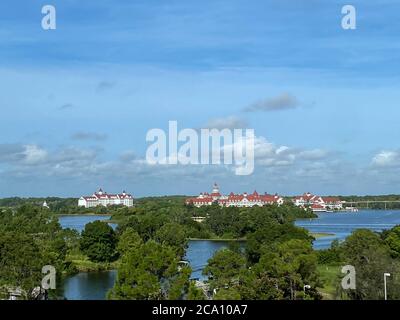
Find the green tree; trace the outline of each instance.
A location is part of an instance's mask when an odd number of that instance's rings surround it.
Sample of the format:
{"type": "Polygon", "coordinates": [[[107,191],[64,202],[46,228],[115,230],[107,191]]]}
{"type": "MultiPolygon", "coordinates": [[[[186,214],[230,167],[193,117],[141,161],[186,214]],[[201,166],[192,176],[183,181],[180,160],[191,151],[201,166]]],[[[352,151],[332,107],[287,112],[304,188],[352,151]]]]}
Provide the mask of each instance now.
{"type": "Polygon", "coordinates": [[[156,231],[155,236],[155,240],[162,244],[170,246],[176,248],[178,256],[183,256],[188,243],[186,234],[183,226],[176,223],[166,223],[161,228],[156,231]]]}
{"type": "Polygon", "coordinates": [[[135,249],[142,245],[143,241],[139,235],[133,228],[129,227],[122,233],[122,234],[119,238],[119,240],[117,246],[117,250],[118,252],[121,256],[125,254],[131,250],[135,249]]]}
{"type": "Polygon", "coordinates": [[[238,283],[240,273],[244,270],[246,270],[246,260],[244,256],[236,252],[234,252],[228,249],[222,249],[217,251],[211,259],[209,259],[207,266],[203,270],[203,274],[208,276],[211,280],[210,281],[211,289],[218,288],[228,288],[238,283]]]}
{"type": "Polygon", "coordinates": [[[2,211],[0,216],[0,287],[3,289],[8,287],[13,288],[19,287],[23,289],[25,293],[24,298],[31,299],[30,293],[34,287],[40,286],[43,275],[41,273],[42,267],[46,265],[51,265],[56,267],[58,281],[65,267],[64,261],[67,249],[64,233],[58,221],[57,217],[48,210],[31,204],[26,204],[16,209],[2,211]]]}
{"type": "Polygon", "coordinates": [[[126,228],[130,227],[136,231],[140,236],[144,242],[154,238],[156,231],[162,227],[167,221],[168,217],[161,213],[157,211],[153,213],[152,212],[148,212],[142,215],[138,215],[130,216],[125,220],[121,222],[117,229],[118,233],[123,233],[126,228]]]}
{"type": "Polygon", "coordinates": [[[237,288],[233,287],[229,288],[221,288],[217,290],[213,298],[215,300],[241,300],[241,296],[237,288]]]}
{"type": "Polygon", "coordinates": [[[134,299],[143,300],[166,299],[170,298],[170,288],[173,288],[171,297],[176,298],[183,291],[186,284],[182,284],[182,279],[188,278],[188,270],[183,271],[183,277],[178,267],[179,260],[174,249],[168,246],[160,244],[151,240],[127,252],[122,258],[118,271],[117,280],[114,287],[107,296],[111,299],[125,300],[134,299]]]}
{"type": "Polygon", "coordinates": [[[389,247],[391,251],[392,256],[396,258],[400,258],[400,226],[395,226],[395,227],[388,231],[385,235],[384,241],[389,247]]]}
{"type": "Polygon", "coordinates": [[[274,279],[276,287],[282,292],[284,298],[293,300],[298,298],[303,295],[303,288],[305,284],[311,287],[308,291],[308,295],[314,298],[319,298],[317,288],[320,284],[317,268],[317,255],[313,250],[310,242],[306,240],[292,239],[278,245],[275,251],[271,251],[269,247],[266,247],[264,252],[261,257],[259,263],[254,266],[253,270],[260,275],[266,276],[266,280],[274,279]]]}
{"type": "Polygon", "coordinates": [[[17,232],[8,232],[0,235],[0,293],[2,293],[3,298],[6,298],[8,288],[14,289],[20,287],[24,293],[24,298],[29,299],[32,289],[37,286],[40,286],[42,277],[41,271],[43,266],[49,264],[47,260],[42,256],[40,248],[32,239],[33,238],[28,235],[17,232]]]}
{"type": "Polygon", "coordinates": [[[393,275],[388,282],[388,296],[391,300],[400,298],[400,269],[399,260],[391,258],[391,249],[381,238],[378,234],[366,229],[360,229],[353,232],[345,241],[342,246],[345,263],[354,266],[356,271],[356,289],[343,291],[339,288],[339,292],[342,296],[346,296],[351,299],[362,300],[369,300],[384,299],[383,275],[386,271],[393,275]]]}
{"type": "Polygon", "coordinates": [[[331,243],[331,247],[327,249],[319,250],[317,251],[318,259],[318,263],[321,264],[330,264],[330,265],[334,264],[336,265],[342,262],[342,254],[341,256],[342,251],[340,247],[339,241],[336,239],[331,243]]]}
{"type": "Polygon", "coordinates": [[[295,226],[291,223],[280,224],[273,221],[268,224],[258,229],[253,233],[249,234],[247,238],[246,249],[247,256],[250,263],[257,263],[262,253],[262,247],[276,247],[280,243],[293,239],[305,240],[310,243],[312,239],[306,230],[295,226]]]}
{"type": "Polygon", "coordinates": [[[270,271],[263,268],[251,267],[251,269],[246,272],[242,272],[240,276],[240,282],[239,291],[242,299],[247,300],[278,300],[283,298],[283,292],[278,285],[278,280],[272,275],[270,271]]]}
{"type": "Polygon", "coordinates": [[[80,244],[80,248],[84,254],[88,256],[91,261],[98,262],[110,262],[116,258],[116,236],[114,230],[107,224],[103,222],[99,221],[94,221],[86,225],[81,237],[80,244]]]}
{"type": "Polygon", "coordinates": [[[168,295],[168,299],[173,300],[184,299],[182,298],[186,297],[189,290],[190,285],[190,281],[189,279],[192,272],[192,269],[188,266],[184,266],[186,267],[179,267],[178,269],[179,273],[169,281],[167,289],[168,295]]]}
{"type": "Polygon", "coordinates": [[[203,292],[200,288],[197,288],[194,281],[190,281],[187,298],[187,300],[205,300],[206,298],[205,294],[203,292]]]}

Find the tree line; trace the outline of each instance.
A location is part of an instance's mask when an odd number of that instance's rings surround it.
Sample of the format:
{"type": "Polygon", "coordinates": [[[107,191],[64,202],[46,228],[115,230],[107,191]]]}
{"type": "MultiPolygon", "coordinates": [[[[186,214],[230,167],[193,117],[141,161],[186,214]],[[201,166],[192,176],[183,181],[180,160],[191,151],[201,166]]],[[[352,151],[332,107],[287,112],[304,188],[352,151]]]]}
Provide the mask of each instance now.
{"type": "Polygon", "coordinates": [[[356,271],[356,289],[343,290],[340,283],[344,275],[338,272],[333,280],[336,299],[381,299],[383,295],[383,272],[392,273],[387,287],[389,299],[400,299],[400,226],[379,233],[363,229],[355,231],[342,243],[335,241],[329,249],[316,251],[312,246],[314,239],[307,231],[294,225],[295,219],[316,217],[311,211],[298,208],[290,204],[248,208],[220,207],[216,205],[200,208],[185,205],[181,197],[144,198],[135,208],[119,207],[106,208],[114,221],[119,221],[116,231],[105,222],[97,221],[87,224],[81,234],[74,230],[62,229],[54,212],[34,205],[25,205],[12,209],[2,210],[0,217],[0,297],[5,297],[10,287],[23,289],[26,299],[32,299],[31,290],[38,285],[43,276],[41,269],[45,264],[56,266],[58,277],[77,271],[69,256],[78,253],[93,263],[114,263],[118,270],[116,283],[107,296],[111,299],[322,299],[321,289],[325,284],[320,272],[322,267],[352,265],[356,271]],[[214,254],[203,271],[207,279],[205,291],[196,286],[196,282],[191,278],[192,270],[184,260],[188,242],[191,238],[242,240],[246,241],[229,241],[230,245],[214,254]],[[202,223],[194,221],[192,217],[205,217],[202,223]]]}

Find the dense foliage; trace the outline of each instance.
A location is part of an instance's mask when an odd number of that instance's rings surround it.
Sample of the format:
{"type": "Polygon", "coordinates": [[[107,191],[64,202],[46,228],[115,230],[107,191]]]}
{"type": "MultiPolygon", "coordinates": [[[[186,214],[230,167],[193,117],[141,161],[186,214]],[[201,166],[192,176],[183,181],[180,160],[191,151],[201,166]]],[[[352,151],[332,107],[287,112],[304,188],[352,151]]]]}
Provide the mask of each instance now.
{"type": "Polygon", "coordinates": [[[64,262],[68,246],[67,239],[68,230],[62,230],[56,218],[46,210],[36,207],[28,205],[24,205],[15,211],[9,210],[2,211],[0,215],[0,294],[3,298],[7,296],[9,291],[21,290],[23,298],[32,298],[32,290],[41,285],[41,279],[43,278],[42,267],[46,265],[51,265],[56,268],[58,279],[62,272],[67,267],[64,262]]]}
{"type": "MultiPolygon", "coordinates": [[[[62,230],[52,209],[41,208],[41,204],[17,206],[19,200],[9,200],[12,208],[0,211],[0,298],[5,298],[10,289],[21,288],[25,298],[32,298],[32,289],[40,285],[42,266],[51,265],[56,267],[58,279],[65,273],[87,267],[95,270],[118,267],[117,281],[107,297],[111,299],[228,299],[321,299],[326,280],[320,273],[332,267],[336,268],[336,276],[329,280],[336,291],[331,298],[342,299],[383,299],[383,273],[392,273],[387,285],[388,299],[400,299],[400,226],[378,233],[362,229],[355,231],[343,242],[334,241],[330,249],[316,251],[312,249],[313,239],[306,230],[293,225],[294,219],[315,217],[314,213],[289,205],[246,208],[222,208],[216,205],[200,208],[184,205],[183,197],[141,198],[133,208],[119,206],[91,209],[91,213],[96,212],[111,214],[113,222],[119,222],[115,232],[107,223],[98,221],[87,224],[82,234],[70,229],[62,230]],[[226,248],[216,252],[203,271],[209,279],[200,289],[191,278],[191,269],[184,260],[189,238],[229,240],[231,244],[226,248]],[[339,270],[345,265],[353,265],[356,270],[356,289],[342,290],[341,283],[343,276],[339,270]],[[202,218],[200,223],[192,218],[202,218]]],[[[72,209],[71,203],[65,202],[57,213],[72,209]]]]}
{"type": "Polygon", "coordinates": [[[349,202],[357,202],[362,201],[356,205],[358,208],[379,209],[400,209],[400,195],[383,195],[375,196],[371,195],[363,196],[358,196],[353,195],[349,196],[340,196],[341,200],[349,202]],[[384,201],[392,201],[385,204],[384,201]]]}
{"type": "Polygon", "coordinates": [[[319,298],[316,288],[318,284],[318,276],[316,272],[317,257],[311,247],[312,239],[306,230],[294,226],[293,222],[297,218],[314,217],[314,213],[289,205],[246,208],[226,208],[216,205],[200,208],[184,206],[180,198],[164,199],[159,200],[151,199],[144,200],[134,208],[117,208],[114,212],[112,219],[118,221],[119,251],[122,257],[118,273],[118,281],[108,297],[115,299],[168,299],[172,298],[205,299],[204,293],[189,280],[190,268],[179,266],[179,260],[183,259],[188,238],[248,239],[244,242],[235,242],[227,249],[217,252],[203,271],[209,276],[208,293],[215,299],[269,299],[284,298],[288,299],[311,298],[319,298]],[[312,287],[305,296],[303,290],[305,282],[312,287]],[[203,223],[194,221],[192,217],[204,217],[203,223]],[[277,264],[286,268],[280,274],[276,268],[277,264]],[[273,264],[267,262],[272,256],[273,264]],[[158,266],[153,271],[149,266],[158,266]],[[139,260],[140,255],[147,258],[139,260]],[[292,254],[287,256],[286,251],[292,254]],[[281,275],[285,280],[280,280],[281,275]]]}
{"type": "Polygon", "coordinates": [[[139,299],[143,300],[156,299],[177,299],[182,297],[185,292],[185,285],[188,289],[189,281],[189,277],[191,272],[190,268],[178,269],[179,258],[173,247],[161,244],[151,240],[145,243],[138,242],[138,246],[134,246],[123,254],[121,263],[119,268],[117,281],[114,287],[109,294],[109,299],[139,299]]]}
{"type": "Polygon", "coordinates": [[[80,247],[81,251],[89,257],[89,259],[95,262],[110,262],[116,258],[116,245],[117,239],[114,230],[107,224],[103,222],[99,221],[96,221],[86,224],[85,228],[82,233],[80,243],[80,247]]]}
{"type": "Polygon", "coordinates": [[[318,251],[318,257],[319,263],[325,265],[334,265],[341,266],[350,265],[355,268],[355,289],[350,289],[344,290],[341,285],[341,280],[345,274],[338,275],[336,281],[336,296],[333,298],[342,299],[371,300],[384,299],[384,288],[383,273],[390,273],[391,276],[387,284],[387,289],[388,299],[400,299],[400,239],[399,235],[400,225],[393,228],[380,233],[365,229],[360,229],[355,231],[341,243],[335,241],[329,249],[318,251]]]}

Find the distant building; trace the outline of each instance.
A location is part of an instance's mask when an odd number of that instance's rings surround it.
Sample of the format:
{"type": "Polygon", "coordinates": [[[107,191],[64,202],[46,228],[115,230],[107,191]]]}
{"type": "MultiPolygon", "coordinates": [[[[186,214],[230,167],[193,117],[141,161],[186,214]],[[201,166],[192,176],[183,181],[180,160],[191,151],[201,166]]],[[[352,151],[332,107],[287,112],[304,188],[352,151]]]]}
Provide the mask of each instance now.
{"type": "Polygon", "coordinates": [[[280,205],[284,202],[283,198],[277,195],[264,194],[259,194],[255,191],[251,194],[244,193],[242,194],[235,194],[232,192],[228,195],[223,195],[220,193],[218,185],[214,184],[211,194],[207,193],[201,193],[198,197],[186,199],[186,204],[192,204],[197,207],[208,206],[216,203],[221,206],[228,207],[245,207],[262,206],[270,204],[275,204],[280,205]]]}
{"type": "Polygon", "coordinates": [[[332,210],[343,210],[343,202],[339,198],[335,197],[325,197],[314,195],[308,192],[300,196],[296,196],[293,200],[293,203],[297,206],[305,208],[309,207],[315,212],[324,212],[332,210]]]}
{"type": "Polygon", "coordinates": [[[44,201],[42,205],[43,208],[45,208],[49,209],[49,207],[46,201],[44,201]]]}
{"type": "Polygon", "coordinates": [[[121,194],[109,194],[101,189],[90,196],[82,196],[78,201],[78,206],[87,207],[85,208],[95,207],[100,205],[102,206],[119,205],[123,205],[129,207],[133,207],[133,197],[131,194],[127,194],[124,190],[121,194]]]}

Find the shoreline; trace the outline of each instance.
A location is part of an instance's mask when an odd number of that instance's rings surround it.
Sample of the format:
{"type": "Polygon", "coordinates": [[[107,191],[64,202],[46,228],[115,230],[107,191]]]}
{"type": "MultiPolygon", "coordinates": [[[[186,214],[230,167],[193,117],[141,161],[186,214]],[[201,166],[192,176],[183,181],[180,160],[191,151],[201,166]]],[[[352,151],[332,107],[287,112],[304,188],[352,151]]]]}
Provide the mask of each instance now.
{"type": "Polygon", "coordinates": [[[55,213],[55,214],[57,217],[66,216],[110,216],[111,218],[112,214],[106,213],[108,214],[98,213],[84,213],[68,214],[59,214],[55,213]]]}
{"type": "Polygon", "coordinates": [[[235,239],[231,239],[213,238],[188,238],[188,241],[209,241],[222,242],[226,241],[227,242],[234,242],[232,241],[241,242],[245,242],[246,240],[246,238],[235,239]]]}
{"type": "Polygon", "coordinates": [[[319,232],[309,232],[309,235],[315,238],[316,239],[322,238],[326,237],[335,236],[335,233],[319,232]]]}

